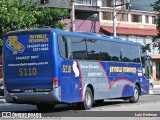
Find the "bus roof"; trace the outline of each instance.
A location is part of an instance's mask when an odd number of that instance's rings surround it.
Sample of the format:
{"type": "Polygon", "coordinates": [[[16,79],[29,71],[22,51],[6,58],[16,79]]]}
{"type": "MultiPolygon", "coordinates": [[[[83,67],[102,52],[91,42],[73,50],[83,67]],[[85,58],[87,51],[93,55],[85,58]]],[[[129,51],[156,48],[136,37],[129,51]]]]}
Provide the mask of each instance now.
{"type": "Polygon", "coordinates": [[[121,38],[110,36],[102,35],[94,33],[84,32],[73,32],[57,29],[53,29],[53,31],[59,33],[57,34],[71,35],[85,37],[95,39],[105,40],[114,42],[118,42],[128,44],[130,44],[142,46],[142,44],[138,42],[134,42],[126,40],[121,39],[121,38]]]}
{"type": "Polygon", "coordinates": [[[105,40],[114,42],[118,42],[128,44],[130,44],[142,46],[142,44],[138,42],[134,42],[126,40],[122,40],[121,38],[110,36],[102,35],[94,33],[84,32],[73,32],[62,30],[58,28],[42,27],[44,28],[36,28],[24,30],[11,31],[7,33],[6,34],[5,36],[13,35],[24,34],[33,34],[37,33],[41,34],[48,33],[56,32],[58,34],[69,35],[73,35],[79,37],[77,36],[84,37],[95,39],[105,40]]]}

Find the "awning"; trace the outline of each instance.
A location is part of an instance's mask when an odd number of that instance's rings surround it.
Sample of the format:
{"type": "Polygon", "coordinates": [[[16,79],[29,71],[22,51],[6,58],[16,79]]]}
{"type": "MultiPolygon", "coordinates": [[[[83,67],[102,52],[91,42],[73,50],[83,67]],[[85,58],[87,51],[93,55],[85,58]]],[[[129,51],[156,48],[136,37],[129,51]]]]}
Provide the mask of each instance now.
{"type": "MultiPolygon", "coordinates": [[[[158,30],[156,29],[147,29],[133,28],[118,27],[116,28],[117,32],[116,30],[117,34],[130,35],[134,35],[149,36],[156,36],[158,34],[158,30]]],[[[113,27],[109,26],[101,26],[101,30],[103,33],[103,31],[109,34],[113,34],[113,27]]]]}
{"type": "Polygon", "coordinates": [[[155,59],[153,60],[160,59],[160,55],[158,54],[156,55],[151,55],[151,58],[152,60],[155,59]]]}

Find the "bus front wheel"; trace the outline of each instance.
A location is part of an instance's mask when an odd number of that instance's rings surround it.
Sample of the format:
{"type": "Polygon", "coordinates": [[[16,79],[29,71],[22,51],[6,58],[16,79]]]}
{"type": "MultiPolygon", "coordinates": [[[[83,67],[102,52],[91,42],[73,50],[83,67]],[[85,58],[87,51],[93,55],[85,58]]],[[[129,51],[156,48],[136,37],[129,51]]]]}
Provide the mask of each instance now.
{"type": "Polygon", "coordinates": [[[79,107],[84,110],[88,110],[92,107],[93,99],[93,94],[90,88],[88,87],[87,86],[85,93],[84,101],[78,104],[78,108],[79,107]]]}
{"type": "Polygon", "coordinates": [[[134,96],[129,99],[129,102],[132,103],[137,103],[139,99],[140,93],[139,87],[136,85],[134,89],[134,96]]]}
{"type": "Polygon", "coordinates": [[[47,111],[45,110],[49,111],[51,110],[56,106],[51,104],[46,104],[38,103],[40,104],[36,104],[36,106],[38,109],[39,110],[45,111],[43,110],[47,111]]]}

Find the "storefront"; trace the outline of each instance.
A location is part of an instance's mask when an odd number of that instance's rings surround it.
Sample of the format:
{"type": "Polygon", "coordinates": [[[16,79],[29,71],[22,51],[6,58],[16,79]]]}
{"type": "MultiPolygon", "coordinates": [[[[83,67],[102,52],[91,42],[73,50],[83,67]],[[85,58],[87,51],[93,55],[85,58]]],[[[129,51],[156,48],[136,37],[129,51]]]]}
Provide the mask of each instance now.
{"type": "Polygon", "coordinates": [[[152,57],[152,75],[155,81],[156,79],[156,81],[160,80],[160,55],[154,55],[150,56],[152,57]]]}

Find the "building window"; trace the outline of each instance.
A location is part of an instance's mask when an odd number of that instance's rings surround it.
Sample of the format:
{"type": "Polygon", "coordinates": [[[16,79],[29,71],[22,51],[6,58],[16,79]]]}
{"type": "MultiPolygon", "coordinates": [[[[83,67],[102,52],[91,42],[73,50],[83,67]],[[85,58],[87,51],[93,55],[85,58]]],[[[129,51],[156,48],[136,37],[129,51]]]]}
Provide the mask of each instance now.
{"type": "Polygon", "coordinates": [[[107,6],[105,7],[111,7],[112,3],[112,0],[106,0],[106,4],[107,6]]]}
{"type": "Polygon", "coordinates": [[[156,24],[156,17],[154,16],[152,16],[152,24],[156,24]]]}
{"type": "Polygon", "coordinates": [[[147,14],[145,17],[145,23],[149,23],[149,16],[147,14]]]}
{"type": "Polygon", "coordinates": [[[140,15],[132,14],[132,22],[137,22],[142,23],[142,16],[140,15]]]}
{"type": "Polygon", "coordinates": [[[86,0],[86,4],[89,5],[93,4],[92,3],[92,0],[86,0]]]}
{"type": "Polygon", "coordinates": [[[120,14],[118,14],[117,19],[119,21],[126,21],[127,23],[128,19],[128,14],[122,13],[120,14]]]}
{"type": "MultiPolygon", "coordinates": [[[[112,7],[113,5],[113,1],[111,0],[102,0],[102,7],[112,7]]],[[[118,5],[123,3],[122,0],[116,0],[116,5],[118,5]]]]}
{"type": "MultiPolygon", "coordinates": [[[[124,3],[124,0],[116,0],[116,5],[120,5],[124,3]]],[[[111,1],[112,1],[113,0],[111,0],[111,1]]]]}
{"type": "Polygon", "coordinates": [[[49,0],[41,0],[41,4],[45,4],[49,3],[49,0]]]}
{"type": "Polygon", "coordinates": [[[94,6],[95,4],[95,0],[78,0],[75,2],[79,4],[92,5],[92,1],[94,6]]]}
{"type": "Polygon", "coordinates": [[[97,0],[92,0],[92,4],[93,6],[97,6],[97,0]]]}
{"type": "Polygon", "coordinates": [[[102,0],[102,7],[111,7],[112,3],[112,1],[110,0],[102,0]]]}
{"type": "Polygon", "coordinates": [[[110,12],[102,12],[102,19],[105,20],[112,20],[112,13],[110,12]]]}

